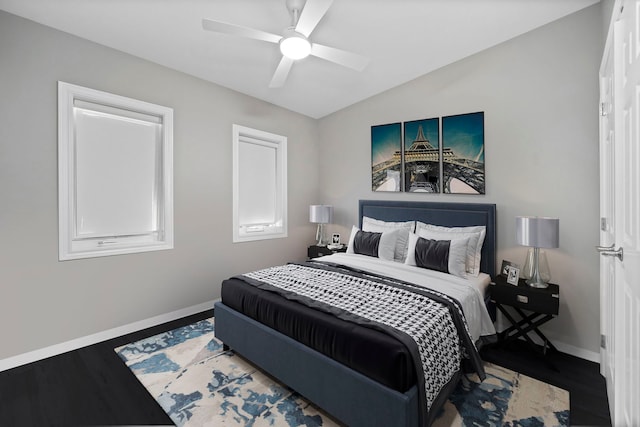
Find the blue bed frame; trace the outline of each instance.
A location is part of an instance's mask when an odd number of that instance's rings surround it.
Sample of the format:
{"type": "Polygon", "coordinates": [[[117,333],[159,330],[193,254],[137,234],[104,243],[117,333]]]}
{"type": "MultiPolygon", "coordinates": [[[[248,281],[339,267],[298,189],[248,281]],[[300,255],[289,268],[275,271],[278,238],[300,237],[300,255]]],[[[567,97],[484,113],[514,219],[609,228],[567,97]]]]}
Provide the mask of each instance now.
{"type": "MultiPolygon", "coordinates": [[[[302,395],[342,422],[352,427],[389,426],[415,427],[419,425],[417,389],[415,385],[404,394],[390,389],[306,346],[218,302],[215,305],[215,335],[227,346],[302,395]]],[[[363,216],[388,221],[416,220],[437,225],[450,226],[466,226],[483,225],[488,228],[482,252],[481,269],[493,277],[496,270],[496,206],[491,204],[451,203],[368,200],[359,202],[359,217],[361,222],[363,216]]]]}

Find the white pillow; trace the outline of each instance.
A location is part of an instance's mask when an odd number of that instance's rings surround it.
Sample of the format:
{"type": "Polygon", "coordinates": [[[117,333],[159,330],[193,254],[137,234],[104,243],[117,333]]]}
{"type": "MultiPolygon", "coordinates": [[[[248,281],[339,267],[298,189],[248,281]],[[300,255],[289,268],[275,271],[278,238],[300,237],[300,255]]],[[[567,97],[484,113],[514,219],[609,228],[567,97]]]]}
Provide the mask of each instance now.
{"type": "Polygon", "coordinates": [[[439,240],[448,240],[454,238],[469,238],[469,244],[467,249],[466,272],[474,276],[478,276],[480,271],[481,256],[481,252],[486,233],[486,226],[456,227],[447,227],[428,224],[416,221],[416,233],[422,237],[439,240]]]}
{"type": "MultiPolygon", "coordinates": [[[[467,278],[466,269],[467,248],[469,243],[469,238],[459,238],[461,239],[437,239],[442,241],[449,241],[449,247],[447,265],[448,273],[460,277],[467,278]]],[[[423,237],[411,232],[409,236],[408,253],[405,264],[415,266],[417,265],[416,260],[416,246],[420,238],[423,237]]],[[[429,239],[432,240],[438,240],[436,239],[429,239]]]]}
{"type": "MultiPolygon", "coordinates": [[[[398,230],[390,230],[381,232],[381,235],[378,246],[378,258],[393,261],[394,259],[394,254],[396,246],[396,242],[398,234],[398,230]]],[[[353,225],[346,253],[355,253],[354,242],[357,232],[361,230],[357,227],[353,225]]]]}
{"type": "Polygon", "coordinates": [[[414,221],[399,222],[388,222],[371,218],[369,217],[363,216],[362,221],[362,230],[370,232],[382,232],[394,230],[398,230],[395,252],[394,253],[394,259],[399,262],[404,262],[407,255],[408,239],[409,233],[414,231],[415,223],[414,221]]]}

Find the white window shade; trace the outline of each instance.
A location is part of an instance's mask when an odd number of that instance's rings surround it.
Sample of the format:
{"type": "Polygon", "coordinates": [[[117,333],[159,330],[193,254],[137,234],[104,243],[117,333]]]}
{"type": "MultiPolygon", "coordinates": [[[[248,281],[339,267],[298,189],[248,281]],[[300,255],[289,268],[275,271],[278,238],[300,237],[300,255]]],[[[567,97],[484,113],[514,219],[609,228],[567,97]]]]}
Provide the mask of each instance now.
{"type": "Polygon", "coordinates": [[[159,153],[160,145],[157,137],[160,131],[160,124],[140,121],[134,121],[114,115],[96,114],[92,110],[75,109],[76,166],[76,213],[74,238],[101,237],[121,235],[139,235],[158,231],[158,211],[157,200],[159,184],[156,173],[161,157],[159,153]]]}
{"type": "Polygon", "coordinates": [[[286,204],[286,137],[265,132],[241,126],[233,125],[233,195],[234,199],[233,214],[233,241],[238,242],[283,237],[287,237],[286,204]]]}
{"type": "Polygon", "coordinates": [[[239,221],[241,225],[250,225],[274,223],[277,219],[277,145],[257,142],[243,137],[239,149],[239,161],[244,171],[239,177],[239,221]]]}

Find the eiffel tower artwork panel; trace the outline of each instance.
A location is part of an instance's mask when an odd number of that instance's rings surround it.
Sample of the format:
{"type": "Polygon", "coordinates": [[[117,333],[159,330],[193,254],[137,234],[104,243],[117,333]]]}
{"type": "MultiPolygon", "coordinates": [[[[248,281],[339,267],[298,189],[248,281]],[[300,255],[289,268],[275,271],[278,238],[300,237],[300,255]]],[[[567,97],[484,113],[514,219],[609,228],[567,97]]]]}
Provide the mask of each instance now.
{"type": "Polygon", "coordinates": [[[439,142],[439,118],[426,119],[404,122],[404,161],[403,165],[404,191],[409,192],[416,192],[439,193],[441,186],[441,168],[439,142]]]}
{"type": "Polygon", "coordinates": [[[393,123],[389,124],[371,126],[371,154],[372,176],[372,191],[378,191],[397,192],[401,191],[402,143],[402,130],[401,123],[393,123]]]}
{"type": "Polygon", "coordinates": [[[485,194],[484,138],[484,112],[473,113],[442,117],[442,155],[443,177],[443,192],[454,194],[485,194]]]}

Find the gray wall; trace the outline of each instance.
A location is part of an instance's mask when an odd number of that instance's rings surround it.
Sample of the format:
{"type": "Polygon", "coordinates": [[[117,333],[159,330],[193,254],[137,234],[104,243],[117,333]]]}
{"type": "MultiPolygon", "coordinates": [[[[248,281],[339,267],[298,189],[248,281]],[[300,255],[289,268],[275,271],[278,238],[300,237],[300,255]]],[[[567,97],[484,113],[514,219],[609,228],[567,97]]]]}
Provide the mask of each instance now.
{"type": "Polygon", "coordinates": [[[523,264],[527,249],[515,245],[515,215],[555,216],[560,218],[560,249],[547,251],[553,279],[561,288],[560,315],[544,328],[550,338],[565,350],[589,358],[597,357],[599,350],[599,311],[598,256],[593,248],[598,242],[599,180],[598,175],[598,71],[603,43],[600,29],[602,24],[601,6],[597,4],[589,8],[417,79],[320,120],[321,142],[322,202],[335,205],[335,223],[332,229],[346,236],[352,224],[357,224],[357,200],[362,198],[496,203],[498,212],[498,262],[504,259],[523,264]],[[478,196],[375,193],[370,190],[370,129],[372,125],[458,114],[485,111],[486,196],[478,196]]]}
{"type": "Polygon", "coordinates": [[[306,246],[314,241],[314,228],[308,221],[308,205],[318,202],[318,158],[317,121],[140,59],[34,23],[0,11],[0,236],[0,321],[3,331],[0,359],[195,305],[218,298],[221,280],[235,274],[306,257],[306,246]],[[57,261],[57,84],[60,80],[174,108],[174,170],[175,250],[62,262],[57,261]],[[288,136],[289,194],[289,238],[251,243],[232,244],[231,127],[235,123],[288,136]]]}

